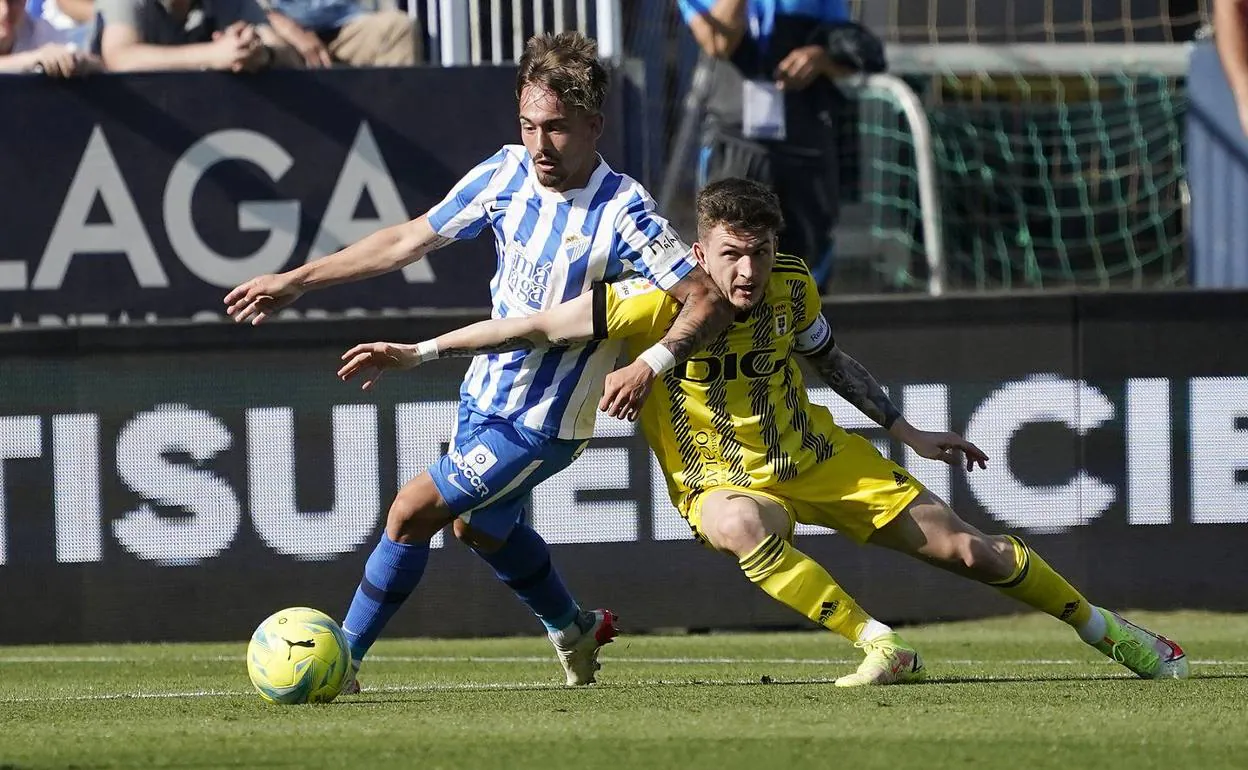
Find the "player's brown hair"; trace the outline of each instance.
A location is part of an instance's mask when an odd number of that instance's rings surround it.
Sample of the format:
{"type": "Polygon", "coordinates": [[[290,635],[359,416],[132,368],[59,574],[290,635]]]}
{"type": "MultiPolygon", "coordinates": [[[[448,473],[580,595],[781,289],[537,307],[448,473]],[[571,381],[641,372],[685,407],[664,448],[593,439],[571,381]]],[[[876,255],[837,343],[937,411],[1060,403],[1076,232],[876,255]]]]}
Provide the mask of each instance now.
{"type": "Polygon", "coordinates": [[[517,102],[525,85],[540,84],[549,89],[568,110],[576,109],[590,115],[600,114],[607,90],[609,78],[606,69],[598,59],[596,42],[576,31],[566,31],[556,34],[535,35],[528,40],[519,64],[516,92],[517,102]]]}
{"type": "Polygon", "coordinates": [[[699,238],[721,223],[732,231],[753,235],[760,235],[766,233],[777,234],[783,229],[784,221],[778,197],[771,189],[755,181],[743,178],[728,178],[707,184],[698,194],[696,201],[697,223],[699,238]]]}

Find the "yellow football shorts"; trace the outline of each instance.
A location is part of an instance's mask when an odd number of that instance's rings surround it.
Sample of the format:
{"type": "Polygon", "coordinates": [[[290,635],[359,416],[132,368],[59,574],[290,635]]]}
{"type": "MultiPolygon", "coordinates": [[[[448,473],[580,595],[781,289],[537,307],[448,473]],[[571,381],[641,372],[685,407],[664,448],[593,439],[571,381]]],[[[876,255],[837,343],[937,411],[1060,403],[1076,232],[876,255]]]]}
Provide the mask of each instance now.
{"type": "Polygon", "coordinates": [[[755,488],[727,485],[700,490],[684,498],[677,508],[700,541],[705,542],[701,535],[702,505],[710,491],[736,490],[775,501],[786,509],[790,518],[790,538],[795,522],[834,529],[864,544],[873,533],[890,522],[925,489],[903,468],[880,454],[870,442],[856,434],[843,432],[835,441],[841,448],[834,456],[801,472],[794,478],[755,488]]]}

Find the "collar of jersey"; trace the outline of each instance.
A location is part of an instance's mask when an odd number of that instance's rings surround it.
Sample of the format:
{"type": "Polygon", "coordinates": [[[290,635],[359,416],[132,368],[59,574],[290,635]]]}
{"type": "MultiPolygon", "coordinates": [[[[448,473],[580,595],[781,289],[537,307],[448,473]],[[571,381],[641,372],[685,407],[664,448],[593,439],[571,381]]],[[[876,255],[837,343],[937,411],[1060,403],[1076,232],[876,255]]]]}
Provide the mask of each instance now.
{"type": "Polygon", "coordinates": [[[532,180],[533,186],[539,197],[553,201],[565,202],[573,200],[586,189],[596,189],[603,177],[610,172],[610,168],[600,154],[596,156],[597,164],[586,185],[580,188],[576,188],[562,192],[554,191],[543,186],[538,180],[530,156],[528,166],[528,175],[532,180]]]}

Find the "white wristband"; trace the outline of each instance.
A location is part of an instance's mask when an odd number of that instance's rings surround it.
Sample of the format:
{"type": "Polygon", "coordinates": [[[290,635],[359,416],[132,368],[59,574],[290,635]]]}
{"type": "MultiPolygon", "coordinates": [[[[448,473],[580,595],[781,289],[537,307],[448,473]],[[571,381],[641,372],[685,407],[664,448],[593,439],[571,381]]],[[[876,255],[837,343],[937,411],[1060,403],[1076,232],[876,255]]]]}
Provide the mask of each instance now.
{"type": "Polygon", "coordinates": [[[434,360],[439,358],[439,352],[436,340],[426,340],[418,343],[416,347],[416,352],[419,359],[419,363],[424,363],[430,360],[434,360]]]}
{"type": "Polygon", "coordinates": [[[657,343],[639,355],[638,359],[644,361],[656,374],[661,374],[675,367],[677,362],[673,353],[661,343],[657,343]]]}

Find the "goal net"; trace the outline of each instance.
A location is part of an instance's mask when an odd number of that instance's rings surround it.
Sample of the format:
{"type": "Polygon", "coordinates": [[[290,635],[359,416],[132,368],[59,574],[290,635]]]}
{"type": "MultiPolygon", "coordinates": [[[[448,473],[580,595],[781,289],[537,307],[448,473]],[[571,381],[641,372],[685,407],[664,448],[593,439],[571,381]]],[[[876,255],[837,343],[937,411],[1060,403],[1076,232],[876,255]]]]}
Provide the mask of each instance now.
{"type": "MultiPolygon", "coordinates": [[[[1187,46],[1210,16],[1212,0],[849,0],[852,15],[888,41],[893,71],[915,90],[930,127],[940,238],[950,288],[1165,285],[1184,281],[1181,131],[1186,102],[1183,80],[1187,46]]],[[[839,128],[842,215],[837,235],[834,284],[852,290],[927,288],[929,275],[914,137],[895,94],[877,89],[856,89],[859,104],[839,128]]],[[[688,100],[694,57],[692,41],[669,1],[639,0],[626,5],[625,49],[648,67],[643,106],[655,162],[650,180],[670,214],[680,218],[693,193],[688,100]]]]}
{"type": "Polygon", "coordinates": [[[854,143],[842,143],[842,151],[857,151],[856,195],[869,223],[875,270],[886,286],[901,289],[928,286],[934,249],[943,265],[946,289],[1173,286],[1184,279],[1182,125],[1186,102],[1182,79],[1187,54],[1183,44],[1066,44],[975,46],[953,44],[920,48],[896,47],[895,69],[920,97],[927,127],[917,127],[904,117],[896,95],[872,88],[861,91],[854,143]],[[928,155],[933,182],[921,196],[920,154],[928,155]],[[930,132],[927,149],[916,144],[916,130],[930,132]]]}

